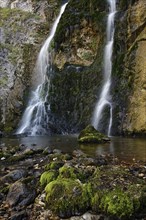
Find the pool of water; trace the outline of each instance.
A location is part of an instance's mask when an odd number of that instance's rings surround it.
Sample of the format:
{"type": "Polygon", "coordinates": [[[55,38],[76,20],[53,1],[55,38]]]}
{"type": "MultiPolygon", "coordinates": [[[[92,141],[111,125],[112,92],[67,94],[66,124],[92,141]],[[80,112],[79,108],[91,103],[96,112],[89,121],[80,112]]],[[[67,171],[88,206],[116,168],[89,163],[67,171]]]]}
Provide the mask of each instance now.
{"type": "Polygon", "coordinates": [[[52,137],[47,136],[25,137],[17,137],[1,138],[0,140],[0,144],[2,144],[6,146],[13,146],[22,144],[26,146],[27,147],[41,147],[39,146],[46,148],[46,147],[50,147],[50,149],[59,149],[63,152],[65,152],[69,153],[73,151],[78,149],[83,151],[85,153],[90,156],[94,156],[104,154],[112,154],[120,159],[127,161],[137,160],[141,160],[146,161],[146,138],[133,138],[115,137],[111,137],[111,141],[110,143],[102,144],[88,144],[84,145],[82,144],[78,144],[77,139],[77,135],[66,135],[62,136],[56,135],[58,136],[50,136],[52,137]]]}

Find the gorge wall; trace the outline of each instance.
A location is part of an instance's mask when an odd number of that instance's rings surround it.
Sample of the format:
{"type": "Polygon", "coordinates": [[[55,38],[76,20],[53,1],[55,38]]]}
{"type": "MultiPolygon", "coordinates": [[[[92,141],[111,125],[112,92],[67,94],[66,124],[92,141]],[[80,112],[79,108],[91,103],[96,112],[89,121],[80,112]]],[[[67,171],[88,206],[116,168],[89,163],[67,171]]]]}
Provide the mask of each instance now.
{"type": "Polygon", "coordinates": [[[19,122],[28,99],[29,93],[29,89],[32,83],[34,68],[38,53],[42,44],[46,38],[49,31],[54,18],[57,14],[60,3],[55,1],[51,1],[51,5],[46,1],[35,1],[23,0],[19,1],[7,0],[0,0],[0,130],[8,133],[14,131],[17,126],[19,122]]]}
{"type": "Polygon", "coordinates": [[[114,128],[115,132],[118,127],[118,133],[129,134],[146,134],[146,2],[143,0],[138,0],[136,1],[130,1],[129,3],[125,3],[125,1],[120,1],[119,8],[119,12],[117,13],[115,37],[115,45],[113,61],[113,85],[112,90],[114,106],[114,128]]]}
{"type": "MultiPolygon", "coordinates": [[[[54,50],[54,73],[51,78],[51,85],[48,98],[50,103],[51,113],[51,122],[52,130],[57,133],[66,132],[77,132],[85,126],[90,123],[94,107],[98,98],[102,83],[102,66],[105,41],[106,18],[108,10],[108,5],[106,0],[102,0],[98,1],[94,0],[70,0],[59,24],[52,46],[54,50]]],[[[32,84],[31,79],[34,79],[33,74],[38,52],[42,44],[47,37],[53,21],[57,14],[62,1],[50,1],[28,0],[14,1],[10,0],[4,1],[0,0],[0,63],[0,92],[1,96],[0,103],[0,130],[5,132],[14,131],[17,126],[27,101],[30,88],[32,84]]],[[[119,0],[117,3],[118,12],[116,16],[116,26],[113,59],[113,70],[112,77],[113,79],[111,93],[113,97],[114,116],[113,119],[113,134],[119,134],[146,133],[146,5],[145,0],[129,1],[119,0]]]]}

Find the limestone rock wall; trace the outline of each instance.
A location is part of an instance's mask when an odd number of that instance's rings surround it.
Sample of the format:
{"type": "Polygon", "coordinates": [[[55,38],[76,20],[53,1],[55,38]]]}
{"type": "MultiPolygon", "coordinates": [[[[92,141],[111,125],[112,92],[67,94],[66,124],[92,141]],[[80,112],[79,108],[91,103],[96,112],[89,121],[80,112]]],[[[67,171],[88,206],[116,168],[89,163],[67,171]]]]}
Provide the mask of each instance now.
{"type": "MultiPolygon", "coordinates": [[[[106,0],[70,0],[65,12],[62,17],[52,44],[52,49],[54,49],[54,73],[51,79],[51,84],[48,99],[51,111],[51,122],[54,131],[61,132],[77,132],[88,124],[91,120],[93,110],[99,96],[102,83],[103,56],[105,41],[106,20],[108,11],[108,5],[106,0]]],[[[61,0],[42,0],[0,0],[0,130],[8,131],[13,131],[17,126],[27,102],[30,88],[34,77],[34,68],[38,53],[44,41],[47,37],[53,22],[59,11],[61,0]]],[[[146,4],[145,0],[133,0],[131,1],[119,0],[117,4],[115,39],[113,57],[113,62],[112,85],[111,92],[113,99],[113,134],[146,134],[146,4]]]]}
{"type": "Polygon", "coordinates": [[[49,100],[51,112],[51,121],[53,125],[60,134],[61,130],[64,133],[68,132],[73,133],[78,132],[91,122],[92,113],[98,97],[100,88],[102,81],[102,67],[103,55],[105,40],[107,6],[108,6],[106,1],[84,0],[79,1],[77,0],[70,0],[65,12],[63,15],[58,27],[54,40],[54,51],[55,49],[54,62],[55,70],[51,80],[51,85],[49,93],[49,100]]]}
{"type": "Polygon", "coordinates": [[[42,44],[46,38],[53,21],[53,18],[55,18],[58,10],[58,6],[56,1],[52,1],[51,5],[46,1],[33,1],[29,0],[13,1],[5,1],[1,0],[0,3],[0,130],[7,132],[14,131],[17,126],[22,115],[23,110],[25,107],[28,99],[29,93],[29,89],[32,84],[33,77],[35,64],[40,48],[42,44]]]}
{"type": "Polygon", "coordinates": [[[119,10],[117,17],[117,24],[115,42],[114,60],[113,73],[113,89],[115,113],[114,118],[114,126],[115,131],[118,126],[118,132],[126,134],[146,134],[146,2],[143,0],[137,0],[129,3],[127,9],[123,11],[119,10]]]}

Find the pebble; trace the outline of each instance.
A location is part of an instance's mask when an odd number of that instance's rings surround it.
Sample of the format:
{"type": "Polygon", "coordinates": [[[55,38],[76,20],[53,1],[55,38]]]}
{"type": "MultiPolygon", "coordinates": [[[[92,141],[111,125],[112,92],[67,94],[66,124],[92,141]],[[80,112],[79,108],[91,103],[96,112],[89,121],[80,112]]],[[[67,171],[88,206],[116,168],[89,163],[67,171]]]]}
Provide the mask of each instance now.
{"type": "Polygon", "coordinates": [[[6,159],[7,158],[3,157],[1,159],[2,161],[6,159]]]}
{"type": "Polygon", "coordinates": [[[142,177],[146,176],[142,173],[138,174],[138,177],[142,177]]]}
{"type": "Polygon", "coordinates": [[[34,167],[34,169],[38,169],[39,168],[39,164],[35,164],[34,167]]]}
{"type": "Polygon", "coordinates": [[[56,161],[57,159],[58,158],[53,158],[53,161],[56,161]]]}

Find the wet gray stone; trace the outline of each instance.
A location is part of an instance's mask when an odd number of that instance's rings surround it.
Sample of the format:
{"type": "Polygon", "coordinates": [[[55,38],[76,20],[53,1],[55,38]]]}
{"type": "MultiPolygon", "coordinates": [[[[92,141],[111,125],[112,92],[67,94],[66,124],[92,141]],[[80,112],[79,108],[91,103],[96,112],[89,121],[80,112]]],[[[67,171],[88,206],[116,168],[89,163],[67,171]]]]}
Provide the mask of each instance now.
{"type": "Polygon", "coordinates": [[[9,205],[10,206],[12,207],[17,205],[18,203],[19,205],[20,206],[25,206],[31,204],[34,200],[36,196],[36,191],[32,186],[33,184],[32,183],[28,183],[26,184],[20,181],[15,182],[17,183],[12,184],[10,188],[7,196],[6,201],[9,205]]]}
{"type": "Polygon", "coordinates": [[[11,216],[10,220],[21,220],[24,219],[22,220],[26,219],[27,215],[26,211],[22,211],[17,213],[16,213],[12,216],[11,216]]]}
{"type": "Polygon", "coordinates": [[[0,182],[6,183],[7,181],[9,183],[14,182],[18,180],[27,176],[27,171],[26,171],[22,169],[18,170],[14,170],[9,173],[0,179],[0,182]]]}

